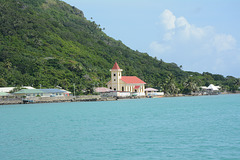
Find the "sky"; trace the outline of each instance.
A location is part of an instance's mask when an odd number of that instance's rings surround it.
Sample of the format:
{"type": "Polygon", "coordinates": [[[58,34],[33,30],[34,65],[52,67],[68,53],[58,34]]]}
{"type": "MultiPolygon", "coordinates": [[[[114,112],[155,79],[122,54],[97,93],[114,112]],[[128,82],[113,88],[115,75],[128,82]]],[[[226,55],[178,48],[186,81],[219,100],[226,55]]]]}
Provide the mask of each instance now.
{"type": "Polygon", "coordinates": [[[169,63],[175,63],[179,66],[181,65],[183,70],[188,71],[192,71],[201,73],[208,72],[215,74],[220,74],[226,76],[234,76],[240,78],[240,22],[239,18],[240,14],[240,0],[163,0],[76,0],[62,0],[67,3],[80,9],[88,20],[94,21],[102,27],[100,28],[105,28],[104,32],[109,36],[121,41],[130,48],[145,53],[169,63]]]}

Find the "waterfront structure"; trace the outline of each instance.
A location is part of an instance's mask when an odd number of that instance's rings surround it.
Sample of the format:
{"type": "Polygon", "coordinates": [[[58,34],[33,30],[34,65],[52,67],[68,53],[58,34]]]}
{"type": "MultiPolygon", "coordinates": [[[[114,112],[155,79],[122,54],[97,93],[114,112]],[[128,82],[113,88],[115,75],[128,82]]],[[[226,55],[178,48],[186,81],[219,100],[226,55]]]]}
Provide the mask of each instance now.
{"type": "Polygon", "coordinates": [[[4,98],[10,96],[10,94],[5,92],[0,92],[0,98],[4,98]]]}
{"type": "Polygon", "coordinates": [[[114,90],[104,87],[98,87],[94,89],[95,92],[100,94],[101,97],[127,97],[131,96],[131,93],[126,91],[122,92],[112,91],[114,90]]]}
{"type": "MultiPolygon", "coordinates": [[[[13,88],[18,88],[16,87],[0,87],[0,92],[10,93],[11,92],[15,89],[13,88]]],[[[30,86],[23,86],[20,88],[29,89],[36,89],[30,86]]]]}
{"type": "Polygon", "coordinates": [[[149,94],[157,92],[159,90],[152,88],[146,88],[145,91],[146,95],[149,94]]]}
{"type": "Polygon", "coordinates": [[[211,83],[208,87],[204,86],[201,87],[203,94],[220,94],[220,91],[221,87],[220,86],[216,86],[212,84],[211,83]]]}
{"type": "Polygon", "coordinates": [[[145,89],[145,85],[146,83],[137,77],[135,76],[122,76],[122,68],[121,70],[119,66],[116,61],[113,67],[110,71],[111,71],[111,79],[107,84],[108,88],[114,91],[129,92],[134,92],[139,94],[137,95],[144,95],[145,89]]]}
{"type": "Polygon", "coordinates": [[[98,93],[102,93],[110,92],[114,91],[105,87],[96,87],[95,89],[94,87],[94,91],[98,93]]]}
{"type": "Polygon", "coordinates": [[[9,93],[16,87],[0,87],[0,92],[9,93]]]}
{"type": "Polygon", "coordinates": [[[68,96],[68,93],[65,91],[58,89],[23,89],[19,91],[14,93],[14,95],[19,96],[34,97],[59,97],[68,96]]]}
{"type": "Polygon", "coordinates": [[[146,96],[163,96],[164,94],[164,92],[158,92],[158,90],[153,88],[146,88],[145,91],[146,96]]]}
{"type": "Polygon", "coordinates": [[[66,96],[70,96],[71,92],[63,89],[59,89],[62,91],[64,91],[64,95],[66,96]]]}

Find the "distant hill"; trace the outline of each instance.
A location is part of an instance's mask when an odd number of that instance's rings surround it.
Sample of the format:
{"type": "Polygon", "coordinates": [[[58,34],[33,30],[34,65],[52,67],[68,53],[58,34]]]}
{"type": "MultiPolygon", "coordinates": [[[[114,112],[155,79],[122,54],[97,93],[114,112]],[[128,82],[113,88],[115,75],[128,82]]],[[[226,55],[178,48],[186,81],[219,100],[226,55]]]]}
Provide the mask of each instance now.
{"type": "Polygon", "coordinates": [[[92,21],[86,19],[82,11],[59,0],[0,0],[0,86],[13,86],[30,85],[38,88],[40,86],[48,88],[58,86],[73,91],[73,83],[76,87],[76,93],[80,94],[87,93],[91,93],[94,86],[105,86],[105,84],[110,78],[110,70],[116,60],[120,67],[124,70],[123,74],[137,76],[146,82],[148,87],[154,87],[169,93],[189,93],[196,86],[207,85],[211,83],[222,86],[225,89],[233,91],[239,86],[239,79],[206,73],[187,72],[182,70],[176,63],[166,63],[162,60],[159,60],[150,56],[146,53],[142,53],[132,50],[121,42],[113,39],[105,34],[101,26],[92,21]]]}

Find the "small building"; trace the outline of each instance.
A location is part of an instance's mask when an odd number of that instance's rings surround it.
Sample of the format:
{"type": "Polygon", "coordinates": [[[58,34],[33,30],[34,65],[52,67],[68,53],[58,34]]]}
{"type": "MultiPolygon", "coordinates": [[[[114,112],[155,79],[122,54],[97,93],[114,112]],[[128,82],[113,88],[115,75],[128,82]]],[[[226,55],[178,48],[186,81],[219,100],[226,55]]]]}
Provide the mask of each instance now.
{"type": "Polygon", "coordinates": [[[146,83],[137,77],[135,76],[122,76],[122,71],[123,71],[118,65],[116,61],[113,67],[110,71],[111,71],[111,80],[107,83],[108,89],[110,89],[114,91],[121,92],[134,92],[139,94],[137,95],[145,95],[145,85],[146,83]]]}
{"type": "Polygon", "coordinates": [[[0,87],[0,92],[9,93],[16,87],[0,87]]]}
{"type": "Polygon", "coordinates": [[[64,91],[64,96],[70,96],[71,92],[63,89],[59,89],[62,91],[64,91]]]}
{"type": "Polygon", "coordinates": [[[157,92],[159,90],[152,88],[146,88],[145,90],[145,94],[148,95],[150,95],[157,92]]]}
{"type": "Polygon", "coordinates": [[[14,95],[19,96],[17,97],[27,96],[25,97],[30,97],[43,96],[43,91],[42,91],[38,89],[23,89],[21,90],[20,90],[14,93],[14,95]]]}
{"type": "Polygon", "coordinates": [[[164,92],[158,92],[158,90],[153,88],[146,88],[145,91],[146,96],[163,96],[164,94],[164,92]]]}
{"type": "Polygon", "coordinates": [[[14,93],[14,95],[18,96],[35,97],[59,97],[66,96],[65,91],[57,89],[23,89],[19,91],[14,93]]]}
{"type": "Polygon", "coordinates": [[[119,92],[111,90],[111,89],[104,87],[98,87],[93,90],[101,95],[101,97],[127,97],[131,96],[130,92],[124,91],[119,92]]]}
{"type": "Polygon", "coordinates": [[[95,92],[100,93],[112,92],[114,90],[109,89],[105,87],[96,87],[94,90],[95,92]]]}
{"type": "Polygon", "coordinates": [[[215,86],[212,84],[211,83],[208,87],[209,90],[215,91],[219,91],[221,87],[219,86],[215,86]]]}
{"type": "MultiPolygon", "coordinates": [[[[10,93],[11,92],[16,88],[18,87],[0,87],[0,92],[10,93]]],[[[30,89],[36,89],[30,86],[23,86],[19,88],[30,89]]]]}
{"type": "Polygon", "coordinates": [[[110,92],[104,92],[100,93],[101,97],[130,97],[131,95],[131,93],[129,92],[122,92],[112,91],[110,92]]]}
{"type": "Polygon", "coordinates": [[[0,98],[5,98],[10,96],[11,94],[3,92],[0,92],[0,98]]]}
{"type": "Polygon", "coordinates": [[[59,97],[66,96],[65,92],[66,93],[67,92],[59,89],[41,89],[39,90],[43,91],[43,97],[59,97]]]}
{"type": "Polygon", "coordinates": [[[99,93],[101,97],[113,97],[113,93],[112,95],[113,90],[109,89],[105,87],[96,87],[95,89],[94,87],[94,92],[99,93]]]}
{"type": "Polygon", "coordinates": [[[211,94],[220,94],[220,91],[221,87],[219,86],[215,86],[212,84],[211,83],[208,87],[204,86],[201,87],[202,91],[202,94],[206,94],[204,95],[211,94]]]}

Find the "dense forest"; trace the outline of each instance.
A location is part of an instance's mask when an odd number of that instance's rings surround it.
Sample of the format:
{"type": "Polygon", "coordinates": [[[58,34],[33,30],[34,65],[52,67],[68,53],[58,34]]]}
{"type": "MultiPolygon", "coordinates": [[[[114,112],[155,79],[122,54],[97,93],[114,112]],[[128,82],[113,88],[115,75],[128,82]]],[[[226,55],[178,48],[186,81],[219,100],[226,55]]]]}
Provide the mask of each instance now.
{"type": "Polygon", "coordinates": [[[137,76],[146,82],[148,87],[153,87],[170,94],[181,93],[187,93],[198,90],[200,86],[208,86],[209,84],[220,85],[223,90],[236,92],[240,84],[240,79],[230,76],[225,77],[217,74],[191,72],[183,71],[180,66],[174,63],[165,63],[162,59],[158,59],[150,56],[146,53],[140,53],[129,48],[120,41],[115,40],[104,33],[102,28],[92,20],[87,20],[82,11],[59,0],[0,0],[0,87],[7,86],[30,86],[46,88],[52,88],[58,86],[68,90],[72,91],[75,84],[76,94],[91,94],[93,91],[93,87],[100,86],[104,86],[110,79],[110,70],[116,60],[123,71],[123,75],[133,75],[137,76]]]}

